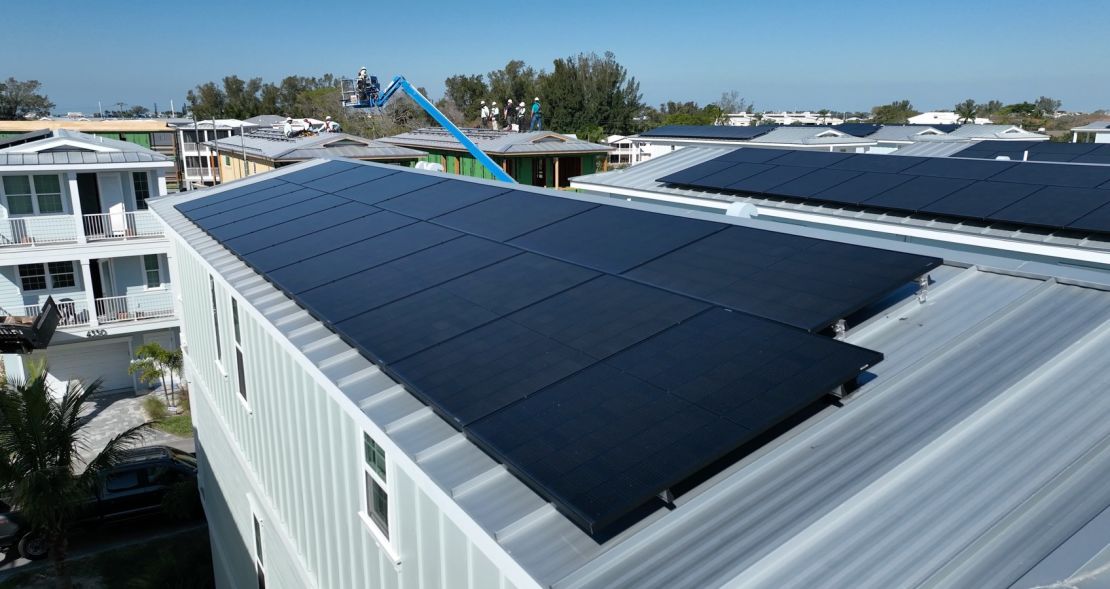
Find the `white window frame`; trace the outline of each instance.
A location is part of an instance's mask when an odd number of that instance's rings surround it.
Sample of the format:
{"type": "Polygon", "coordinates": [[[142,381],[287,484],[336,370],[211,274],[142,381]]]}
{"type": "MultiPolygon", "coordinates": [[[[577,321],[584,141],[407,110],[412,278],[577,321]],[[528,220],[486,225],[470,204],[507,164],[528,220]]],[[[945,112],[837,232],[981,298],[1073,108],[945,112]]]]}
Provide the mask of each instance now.
{"type": "Polygon", "coordinates": [[[141,261],[143,268],[145,290],[149,291],[158,290],[165,290],[167,286],[165,279],[165,274],[162,262],[162,256],[159,254],[145,254],[141,256],[141,261]],[[149,281],[150,273],[155,271],[158,273],[158,286],[151,287],[149,281]],[[146,260],[152,256],[156,261],[157,268],[153,270],[146,267],[146,260]]]}
{"type": "Polygon", "coordinates": [[[395,496],[394,490],[388,483],[396,478],[392,468],[392,461],[385,457],[385,477],[380,476],[367,461],[365,455],[366,439],[372,441],[385,454],[384,448],[367,432],[360,431],[358,442],[359,450],[357,454],[361,470],[360,475],[361,500],[362,508],[357,514],[378,545],[392,560],[395,567],[400,565],[400,556],[393,539],[396,535],[397,526],[395,505],[390,505],[390,498],[395,496]],[[369,479],[378,485],[385,494],[387,507],[386,530],[382,530],[378,522],[370,513],[371,507],[368,503],[370,499],[370,489],[368,485],[369,479]]]}
{"type": "Polygon", "coordinates": [[[238,303],[236,297],[230,297],[231,305],[231,318],[233,329],[233,346],[235,354],[235,389],[236,395],[245,406],[249,412],[253,413],[249,401],[247,390],[247,382],[245,376],[245,354],[243,350],[242,337],[242,329],[238,303]]]}
{"type": "Polygon", "coordinates": [[[77,289],[79,283],[78,278],[77,269],[72,260],[62,260],[62,261],[38,263],[16,265],[16,273],[19,280],[19,285],[21,292],[47,292],[56,290],[73,289],[77,289]],[[23,266],[39,266],[42,270],[44,279],[46,284],[45,288],[39,289],[25,289],[23,283],[23,275],[20,269],[23,266]],[[55,286],[53,277],[57,274],[73,274],[73,284],[66,286],[55,286]],[[67,272],[51,273],[49,263],[70,263],[71,272],[67,272]]]}
{"type": "Polygon", "coordinates": [[[262,537],[263,519],[256,511],[252,510],[252,535],[254,539],[252,549],[254,566],[255,564],[256,580],[262,581],[258,586],[263,587],[265,582],[266,572],[262,537]]]}
{"type": "Polygon", "coordinates": [[[151,188],[152,186],[150,175],[148,171],[131,171],[131,185],[132,193],[135,203],[135,210],[148,210],[147,201],[153,196],[151,188]],[[137,180],[139,177],[143,178],[147,195],[146,198],[140,199],[139,194],[139,188],[137,180]]]}
{"type": "Polygon", "coordinates": [[[8,217],[23,218],[38,215],[58,215],[69,214],[66,195],[64,178],[59,174],[6,174],[0,177],[0,198],[3,202],[8,217]],[[29,183],[32,211],[31,213],[12,213],[3,179],[7,177],[26,177],[29,183]],[[55,176],[58,180],[60,190],[56,193],[43,193],[42,196],[53,195],[57,194],[61,205],[62,211],[42,213],[39,201],[40,196],[35,185],[34,176],[55,176]]]}
{"type": "Polygon", "coordinates": [[[215,362],[222,375],[227,376],[227,373],[223,366],[222,361],[223,356],[221,339],[219,315],[214,277],[210,274],[209,276],[210,296],[210,300],[213,322],[216,355],[215,362]]]}

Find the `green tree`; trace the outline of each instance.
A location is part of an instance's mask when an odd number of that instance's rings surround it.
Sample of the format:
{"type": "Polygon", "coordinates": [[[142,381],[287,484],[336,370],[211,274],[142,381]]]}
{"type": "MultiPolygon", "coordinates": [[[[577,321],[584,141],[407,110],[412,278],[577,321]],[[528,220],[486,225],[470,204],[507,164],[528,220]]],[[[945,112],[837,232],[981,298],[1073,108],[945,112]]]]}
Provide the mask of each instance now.
{"type": "Polygon", "coordinates": [[[192,109],[193,115],[198,119],[208,119],[221,118],[226,108],[226,96],[222,89],[213,82],[208,82],[198,86],[193,90],[188,91],[186,98],[192,109]]]}
{"type": "Polygon", "coordinates": [[[884,105],[873,107],[871,113],[871,118],[873,122],[883,124],[905,124],[909,118],[920,113],[913,108],[910,100],[901,100],[884,105]]]}
{"type": "Polygon", "coordinates": [[[995,114],[999,112],[1003,107],[1003,103],[998,100],[990,100],[980,107],[980,113],[990,116],[995,114]]]}
{"type": "Polygon", "coordinates": [[[523,101],[529,106],[537,93],[538,76],[535,70],[520,60],[512,60],[502,69],[489,72],[487,76],[489,91],[489,97],[499,105],[503,107],[506,100],[511,99],[516,103],[523,101]]]}
{"type": "Polygon", "coordinates": [[[1045,96],[1041,96],[1034,102],[1036,114],[1042,118],[1054,115],[1062,107],[1062,101],[1045,96]]]}
{"type": "Polygon", "coordinates": [[[226,98],[226,106],[225,115],[230,118],[243,119],[249,118],[263,113],[261,106],[261,100],[259,96],[262,88],[262,78],[253,78],[248,81],[244,81],[237,76],[233,75],[223,78],[223,91],[226,98]]]}
{"type": "Polygon", "coordinates": [[[456,75],[445,79],[445,96],[462,112],[463,120],[454,122],[465,125],[475,125],[480,119],[481,100],[489,100],[490,92],[484,80],[482,75],[456,75]]]}
{"type": "Polygon", "coordinates": [[[47,371],[44,363],[31,366],[29,381],[0,381],[0,484],[10,490],[12,503],[30,522],[32,535],[25,540],[45,543],[54,566],[57,588],[68,589],[73,586],[66,562],[69,529],[82,504],[93,492],[102,471],[118,463],[127,447],[140,440],[151,424],[146,423],[130,428],[115,436],[89,462],[82,462],[79,451],[88,449],[82,431],[86,401],[100,388],[99,380],[84,386],[70,382],[60,400],[55,398],[47,383],[47,371]]]}
{"type": "Polygon", "coordinates": [[[746,112],[749,106],[746,100],[735,90],[724,92],[715,104],[720,111],[716,124],[723,125],[728,124],[729,120],[728,115],[746,112]]]}
{"type": "Polygon", "coordinates": [[[958,116],[958,120],[963,123],[974,123],[979,107],[974,100],[969,98],[969,99],[956,104],[954,108],[954,112],[958,116]]]}
{"type": "Polygon", "coordinates": [[[55,104],[49,100],[47,96],[39,93],[42,84],[36,80],[20,81],[10,77],[0,83],[0,120],[14,120],[23,119],[29,116],[40,117],[49,115],[55,104]]]}
{"type": "Polygon", "coordinates": [[[555,59],[551,73],[540,76],[538,96],[542,99],[545,128],[562,131],[577,131],[599,126],[611,133],[626,134],[632,131],[637,124],[635,119],[643,107],[638,83],[617,60],[612,51],[600,56],[595,53],[583,53],[563,59],[555,59]]]}

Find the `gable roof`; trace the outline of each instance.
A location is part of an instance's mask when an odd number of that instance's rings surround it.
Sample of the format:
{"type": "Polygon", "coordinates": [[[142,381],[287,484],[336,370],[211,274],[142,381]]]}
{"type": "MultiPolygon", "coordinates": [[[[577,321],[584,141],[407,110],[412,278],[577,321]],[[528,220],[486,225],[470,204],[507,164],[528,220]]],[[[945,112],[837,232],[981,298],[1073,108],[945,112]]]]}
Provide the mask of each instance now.
{"type": "Polygon", "coordinates": [[[169,157],[134,143],[101,137],[65,129],[56,129],[47,132],[39,138],[6,147],[0,149],[0,165],[15,166],[40,165],[81,165],[164,162],[168,167],[174,165],[169,157]]]}
{"type": "Polygon", "coordinates": [[[978,125],[974,124],[968,124],[960,127],[948,133],[947,137],[966,139],[972,138],[985,139],[1044,140],[1048,140],[1050,136],[1023,130],[1016,125],[993,124],[978,125]]]}
{"type": "Polygon", "coordinates": [[[241,135],[205,142],[205,144],[235,154],[245,153],[249,156],[259,157],[283,162],[308,160],[323,157],[346,157],[362,160],[403,160],[416,159],[426,154],[422,151],[393,145],[344,133],[321,133],[287,138],[279,131],[267,128],[252,129],[241,135]]]}
{"type": "MultiPolygon", "coordinates": [[[[460,130],[486,153],[506,156],[587,153],[603,153],[611,151],[612,147],[590,142],[549,131],[540,131],[516,133],[509,131],[498,131],[469,128],[465,128],[460,130]]],[[[412,131],[378,139],[382,142],[424,149],[434,149],[458,151],[466,151],[461,143],[446,130],[439,128],[423,128],[412,131]]]]}

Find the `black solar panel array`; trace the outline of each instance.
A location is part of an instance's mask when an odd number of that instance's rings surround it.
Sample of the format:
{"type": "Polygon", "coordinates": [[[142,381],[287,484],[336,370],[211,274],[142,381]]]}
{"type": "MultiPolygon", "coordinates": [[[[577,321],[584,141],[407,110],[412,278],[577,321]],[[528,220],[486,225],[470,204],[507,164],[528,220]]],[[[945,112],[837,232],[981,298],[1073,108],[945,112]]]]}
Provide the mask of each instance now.
{"type": "Polygon", "coordinates": [[[1110,165],[1110,144],[1088,143],[1060,143],[1045,141],[1012,141],[989,140],[978,142],[955,154],[951,157],[989,159],[996,159],[1003,157],[1018,161],[1062,162],[1110,165]]]}
{"type": "Polygon", "coordinates": [[[1110,233],[1110,166],[1103,166],[861,154],[849,154],[770,149],[739,149],[657,180],[662,182],[718,191],[754,194],[916,214],[924,214],[1057,230],[1110,233]]]}
{"type": "Polygon", "coordinates": [[[595,538],[604,539],[661,504],[656,496],[757,438],[880,360],[881,354],[810,333],[886,295],[939,264],[940,260],[581,201],[387,167],[330,162],[178,205],[180,211],[475,441],[595,538]]]}
{"type": "Polygon", "coordinates": [[[643,137],[702,139],[739,140],[748,140],[764,135],[778,127],[777,125],[746,126],[716,125],[664,125],[639,134],[643,137]]]}

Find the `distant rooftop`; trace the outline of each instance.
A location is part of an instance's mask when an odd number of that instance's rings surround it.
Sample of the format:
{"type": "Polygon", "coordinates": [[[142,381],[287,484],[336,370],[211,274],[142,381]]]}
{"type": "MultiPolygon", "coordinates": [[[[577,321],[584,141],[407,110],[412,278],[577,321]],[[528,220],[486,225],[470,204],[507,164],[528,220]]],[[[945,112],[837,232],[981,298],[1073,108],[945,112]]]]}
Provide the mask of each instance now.
{"type": "MultiPolygon", "coordinates": [[[[506,156],[538,154],[600,153],[611,151],[612,147],[586,141],[550,131],[540,131],[519,133],[469,128],[463,128],[463,133],[480,147],[485,153],[506,156]]],[[[383,142],[424,149],[441,149],[462,151],[466,148],[446,130],[437,128],[423,128],[417,130],[379,139],[383,142]]]]}
{"type": "Polygon", "coordinates": [[[235,153],[246,152],[247,155],[285,162],[306,160],[324,157],[344,157],[363,160],[413,160],[426,154],[422,151],[367,139],[344,133],[332,133],[312,134],[289,138],[277,130],[264,127],[249,130],[243,135],[205,142],[210,146],[235,153]]]}
{"type": "Polygon", "coordinates": [[[116,140],[65,129],[35,131],[0,142],[0,166],[57,165],[80,165],[165,162],[167,166],[172,166],[171,158],[134,143],[116,140]]]}
{"type": "Polygon", "coordinates": [[[1101,121],[1096,121],[1080,127],[1072,128],[1071,131],[1083,131],[1106,132],[1110,132],[1110,120],[1103,120],[1101,121]]]}
{"type": "Polygon", "coordinates": [[[99,119],[83,120],[58,119],[54,120],[0,121],[0,133],[23,133],[40,130],[69,129],[88,133],[107,132],[137,133],[144,132],[172,132],[168,119],[99,119]]]}

